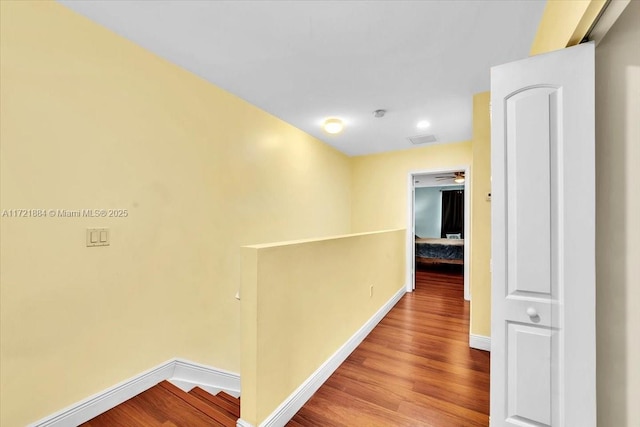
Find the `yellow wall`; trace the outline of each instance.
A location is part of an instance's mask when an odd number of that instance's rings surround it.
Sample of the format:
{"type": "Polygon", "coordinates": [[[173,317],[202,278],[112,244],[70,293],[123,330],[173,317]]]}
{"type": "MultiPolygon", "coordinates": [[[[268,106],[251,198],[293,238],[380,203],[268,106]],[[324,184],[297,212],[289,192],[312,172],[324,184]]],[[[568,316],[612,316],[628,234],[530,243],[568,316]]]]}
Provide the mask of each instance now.
{"type": "Polygon", "coordinates": [[[598,426],[637,426],[640,415],[640,323],[640,195],[637,182],[637,170],[640,163],[640,24],[640,2],[631,2],[606,36],[596,49],[596,243],[597,369],[598,426]]]}
{"type": "Polygon", "coordinates": [[[470,274],[470,283],[472,298],[470,321],[470,332],[477,335],[490,336],[491,328],[491,276],[489,267],[491,256],[491,203],[486,200],[487,194],[491,192],[491,174],[490,155],[491,151],[490,118],[490,92],[484,92],[473,96],[473,137],[472,141],[473,157],[473,169],[472,174],[473,190],[471,198],[471,222],[472,238],[470,274]]]}
{"type": "Polygon", "coordinates": [[[530,51],[531,56],[575,45],[579,43],[584,37],[606,2],[606,0],[548,0],[539,26],[530,51]]]}
{"type": "Polygon", "coordinates": [[[1,209],[37,208],[42,209],[127,208],[127,218],[1,218],[1,335],[1,426],[25,425],[176,356],[234,371],[240,370],[240,303],[233,298],[240,285],[240,247],[247,244],[350,233],[350,159],[304,133],[53,2],[1,2],[0,43],[0,149],[1,209]],[[86,227],[110,227],[111,247],[85,248],[86,227]]]}
{"type": "Polygon", "coordinates": [[[257,426],[331,356],[368,320],[405,285],[405,229],[337,237],[328,239],[287,243],[243,248],[243,277],[241,294],[243,305],[242,419],[257,426]],[[375,286],[371,297],[370,286],[375,286]]]}
{"type": "Polygon", "coordinates": [[[471,165],[472,161],[471,141],[451,144],[442,144],[363,156],[352,157],[352,232],[360,232],[396,228],[407,228],[407,182],[408,174],[413,171],[471,165]]]}

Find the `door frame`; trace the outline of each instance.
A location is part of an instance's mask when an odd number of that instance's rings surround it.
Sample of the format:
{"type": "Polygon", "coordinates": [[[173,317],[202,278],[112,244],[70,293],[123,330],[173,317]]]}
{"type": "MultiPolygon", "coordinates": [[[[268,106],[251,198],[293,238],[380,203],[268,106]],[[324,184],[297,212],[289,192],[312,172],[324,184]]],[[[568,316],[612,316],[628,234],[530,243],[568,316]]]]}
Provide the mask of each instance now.
{"type": "Polygon", "coordinates": [[[415,234],[415,202],[414,204],[415,177],[419,175],[454,173],[452,172],[464,171],[465,175],[464,189],[465,193],[464,231],[465,238],[464,253],[464,300],[471,301],[470,282],[470,249],[471,245],[470,220],[470,212],[471,208],[470,197],[472,187],[470,171],[470,164],[465,164],[456,167],[436,168],[409,171],[407,175],[407,207],[406,246],[406,275],[407,279],[406,288],[406,292],[413,292],[415,280],[415,242],[414,238],[415,234]]]}

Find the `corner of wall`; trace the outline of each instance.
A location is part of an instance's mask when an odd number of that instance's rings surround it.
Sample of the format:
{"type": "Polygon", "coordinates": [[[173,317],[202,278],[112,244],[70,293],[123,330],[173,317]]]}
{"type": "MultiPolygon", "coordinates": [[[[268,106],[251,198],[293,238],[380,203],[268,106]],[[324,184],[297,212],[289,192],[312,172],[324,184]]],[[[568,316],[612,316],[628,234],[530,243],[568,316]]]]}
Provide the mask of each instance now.
{"type": "Polygon", "coordinates": [[[489,268],[491,248],[491,205],[486,196],[491,192],[490,137],[490,92],[474,94],[473,103],[473,129],[472,146],[473,160],[472,177],[473,189],[471,203],[471,233],[473,244],[471,250],[470,285],[472,299],[471,300],[470,333],[483,336],[490,336],[491,316],[491,277],[489,268]]]}

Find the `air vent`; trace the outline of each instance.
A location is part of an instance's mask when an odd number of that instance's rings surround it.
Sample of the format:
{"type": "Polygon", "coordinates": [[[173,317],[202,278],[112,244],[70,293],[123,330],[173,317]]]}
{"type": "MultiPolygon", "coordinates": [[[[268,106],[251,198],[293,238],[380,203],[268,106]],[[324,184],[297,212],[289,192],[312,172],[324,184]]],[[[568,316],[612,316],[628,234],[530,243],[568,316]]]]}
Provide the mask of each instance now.
{"type": "Polygon", "coordinates": [[[420,144],[433,143],[437,141],[435,135],[418,135],[416,136],[408,137],[409,141],[413,144],[416,145],[420,144]]]}

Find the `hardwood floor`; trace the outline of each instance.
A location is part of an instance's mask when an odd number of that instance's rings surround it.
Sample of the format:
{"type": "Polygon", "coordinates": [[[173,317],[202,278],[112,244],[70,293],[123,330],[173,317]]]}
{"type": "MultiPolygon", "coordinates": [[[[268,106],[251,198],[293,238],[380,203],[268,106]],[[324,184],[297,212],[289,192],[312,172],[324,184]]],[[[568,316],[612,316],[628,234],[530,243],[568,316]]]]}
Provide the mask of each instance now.
{"type": "Polygon", "coordinates": [[[362,343],[292,419],[288,426],[365,426],[369,427],[422,426],[446,427],[451,426],[488,426],[489,398],[489,353],[469,348],[469,303],[463,300],[463,276],[455,271],[445,269],[441,271],[417,270],[416,275],[416,292],[405,295],[362,343]]]}

